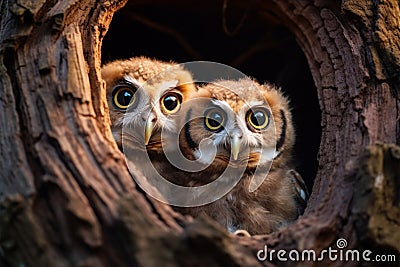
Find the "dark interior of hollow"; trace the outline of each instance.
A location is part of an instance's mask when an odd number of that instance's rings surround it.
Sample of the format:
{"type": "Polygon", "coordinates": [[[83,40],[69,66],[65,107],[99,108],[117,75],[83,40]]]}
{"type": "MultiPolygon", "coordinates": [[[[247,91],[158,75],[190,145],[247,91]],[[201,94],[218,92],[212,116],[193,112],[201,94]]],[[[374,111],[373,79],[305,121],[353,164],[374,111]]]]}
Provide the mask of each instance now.
{"type": "Polygon", "coordinates": [[[250,76],[255,78],[261,83],[266,81],[279,85],[290,99],[297,135],[295,149],[295,157],[297,164],[297,169],[304,178],[310,191],[318,168],[317,156],[321,138],[320,113],[317,92],[305,56],[292,33],[279,22],[280,18],[259,10],[251,10],[247,12],[245,8],[235,7],[227,8],[225,14],[226,27],[230,30],[229,34],[224,30],[223,23],[222,1],[216,1],[211,4],[189,4],[182,2],[175,4],[147,4],[136,5],[128,4],[114,15],[108,32],[103,41],[102,50],[102,62],[106,63],[112,60],[142,55],[167,61],[184,62],[198,60],[213,61],[229,65],[250,76]],[[238,30],[232,34],[238,25],[238,30]]]}

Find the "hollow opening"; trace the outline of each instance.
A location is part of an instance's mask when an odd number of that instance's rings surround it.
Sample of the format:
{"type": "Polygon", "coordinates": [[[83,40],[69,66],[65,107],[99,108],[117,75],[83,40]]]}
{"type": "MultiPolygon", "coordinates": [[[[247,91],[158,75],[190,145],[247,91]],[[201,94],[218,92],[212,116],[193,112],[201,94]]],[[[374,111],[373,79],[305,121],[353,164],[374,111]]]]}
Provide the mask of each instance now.
{"type": "Polygon", "coordinates": [[[321,114],[318,102],[317,90],[313,81],[305,56],[292,33],[281,23],[279,18],[271,13],[261,10],[249,8],[233,2],[215,1],[206,5],[200,1],[188,2],[181,1],[144,3],[132,1],[114,15],[108,32],[103,41],[102,50],[102,62],[106,63],[115,59],[119,59],[142,55],[167,61],[171,60],[179,63],[198,60],[212,61],[229,65],[254,78],[261,83],[267,81],[280,86],[286,95],[290,98],[296,131],[295,160],[299,172],[303,177],[310,191],[317,172],[318,164],[317,156],[321,137],[321,114]]]}

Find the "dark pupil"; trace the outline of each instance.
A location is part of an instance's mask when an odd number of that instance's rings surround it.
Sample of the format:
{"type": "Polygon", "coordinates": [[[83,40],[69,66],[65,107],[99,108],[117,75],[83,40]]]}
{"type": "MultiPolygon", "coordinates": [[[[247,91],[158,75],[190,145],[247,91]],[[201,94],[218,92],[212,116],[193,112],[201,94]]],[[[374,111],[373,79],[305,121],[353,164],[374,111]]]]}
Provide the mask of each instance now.
{"type": "Polygon", "coordinates": [[[251,118],[251,121],[254,125],[259,126],[263,125],[266,121],[266,118],[264,113],[260,111],[256,111],[256,112],[252,114],[250,120],[251,118]]]}
{"type": "Polygon", "coordinates": [[[118,102],[121,106],[128,106],[133,96],[133,94],[132,92],[127,90],[124,90],[120,92],[117,98],[118,102]]]}
{"type": "Polygon", "coordinates": [[[211,113],[211,114],[209,118],[209,125],[212,127],[217,127],[221,125],[223,120],[222,116],[218,113],[211,113]]]}
{"type": "Polygon", "coordinates": [[[175,109],[177,107],[178,103],[177,97],[173,95],[169,95],[164,98],[164,105],[166,109],[171,111],[175,109]]]}

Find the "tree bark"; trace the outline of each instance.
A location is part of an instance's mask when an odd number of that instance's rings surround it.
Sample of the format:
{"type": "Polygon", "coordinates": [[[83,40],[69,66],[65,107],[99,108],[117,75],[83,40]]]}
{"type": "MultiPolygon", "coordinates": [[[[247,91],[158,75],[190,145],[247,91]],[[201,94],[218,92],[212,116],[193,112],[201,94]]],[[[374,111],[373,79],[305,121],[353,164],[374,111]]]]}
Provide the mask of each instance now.
{"type": "MultiPolygon", "coordinates": [[[[399,262],[400,222],[400,147],[400,80],[400,17],[399,2],[395,0],[289,1],[247,1],[251,12],[262,11],[266,17],[272,14],[292,31],[306,55],[318,92],[322,116],[322,138],[319,155],[319,168],[309,203],[304,215],[292,225],[270,235],[242,238],[230,235],[213,222],[201,219],[193,220],[176,213],[169,207],[149,197],[136,186],[111,135],[104,83],[100,78],[101,43],[115,12],[125,5],[126,1],[109,0],[57,1],[0,0],[0,235],[0,266],[260,266],[285,265],[312,266],[313,262],[260,262],[255,254],[266,245],[272,249],[313,249],[318,252],[330,246],[334,247],[338,238],[346,238],[349,249],[356,248],[395,254],[399,262]]],[[[339,261],[324,261],[323,265],[334,266],[344,265],[339,261]]],[[[130,8],[146,4],[141,1],[130,1],[130,8]]],[[[368,266],[373,264],[352,262],[352,265],[368,266]]],[[[168,4],[188,4],[183,1],[173,1],[168,4]]],[[[232,0],[232,5],[244,5],[240,1],[232,0]]]]}

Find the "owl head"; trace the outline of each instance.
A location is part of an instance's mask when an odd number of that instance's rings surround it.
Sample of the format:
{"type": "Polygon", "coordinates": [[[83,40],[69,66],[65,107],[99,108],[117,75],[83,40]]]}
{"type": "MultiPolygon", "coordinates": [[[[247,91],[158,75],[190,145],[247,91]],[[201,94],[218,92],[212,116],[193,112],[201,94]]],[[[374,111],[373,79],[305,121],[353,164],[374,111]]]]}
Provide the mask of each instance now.
{"type": "Polygon", "coordinates": [[[180,110],[181,105],[188,97],[193,92],[197,90],[192,81],[192,77],[190,72],[184,69],[179,65],[169,62],[164,62],[143,57],[136,57],[126,60],[117,60],[105,65],[102,69],[102,77],[106,83],[106,91],[113,133],[115,139],[120,148],[122,148],[122,135],[124,132],[124,140],[131,148],[157,150],[161,149],[160,131],[163,127],[168,131],[174,131],[175,127],[174,120],[170,119],[176,112],[180,110]]]}
{"type": "Polygon", "coordinates": [[[279,89],[269,84],[260,84],[249,78],[237,80],[222,80],[202,86],[199,92],[202,96],[196,104],[188,105],[182,113],[186,114],[182,124],[180,122],[181,131],[179,135],[181,150],[188,159],[200,162],[218,169],[233,166],[241,167],[245,164],[247,170],[253,170],[257,167],[269,164],[274,160],[274,166],[286,164],[290,159],[295,138],[288,101],[282,94],[279,89]]]}

